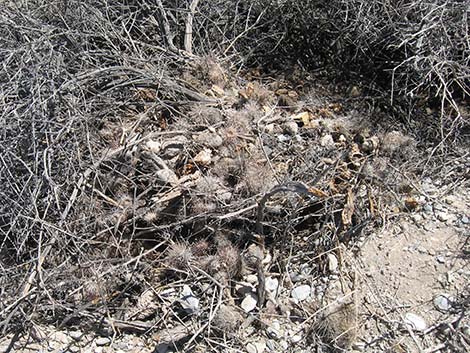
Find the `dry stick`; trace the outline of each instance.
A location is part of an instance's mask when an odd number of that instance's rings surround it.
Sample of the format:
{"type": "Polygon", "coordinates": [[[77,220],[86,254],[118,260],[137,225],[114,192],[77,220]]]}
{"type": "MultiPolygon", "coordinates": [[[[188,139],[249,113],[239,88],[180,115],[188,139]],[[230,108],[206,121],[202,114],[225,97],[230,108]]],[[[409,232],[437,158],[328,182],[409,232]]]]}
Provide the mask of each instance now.
{"type": "Polygon", "coordinates": [[[171,33],[169,21],[164,8],[161,0],[157,0],[157,4],[159,8],[161,16],[162,27],[167,42],[170,50],[175,51],[173,52],[178,52],[178,50],[175,45],[174,46],[173,39],[174,35],[171,33]]]}
{"type": "MultiPolygon", "coordinates": [[[[266,203],[269,199],[269,198],[278,193],[283,192],[292,192],[303,195],[312,195],[308,187],[300,182],[290,182],[285,184],[276,186],[270,191],[263,196],[258,205],[256,228],[257,235],[259,236],[259,242],[263,252],[265,244],[264,239],[264,231],[262,222],[266,203]]],[[[260,310],[264,304],[265,296],[265,277],[262,264],[262,258],[258,258],[256,262],[256,266],[258,281],[257,292],[258,300],[257,304],[260,310]]]]}
{"type": "Polygon", "coordinates": [[[190,54],[192,54],[192,44],[193,24],[194,14],[197,6],[199,2],[199,0],[193,0],[190,5],[189,7],[189,11],[185,26],[185,30],[184,45],[186,51],[190,54]]]}
{"type": "MultiPolygon", "coordinates": [[[[131,146],[139,143],[149,138],[167,133],[162,133],[154,132],[138,140],[134,140],[131,144],[127,144],[112,151],[102,156],[102,158],[93,164],[93,166],[87,169],[77,182],[77,185],[74,189],[64,210],[61,215],[61,220],[59,226],[63,225],[80,191],[83,191],[86,185],[86,182],[93,171],[97,169],[103,162],[115,156],[131,146]]],[[[45,259],[58,239],[55,236],[48,245],[44,249],[39,258],[36,266],[30,274],[20,294],[21,298],[26,298],[29,293],[38,273],[40,273],[45,259]]],[[[173,133],[182,133],[182,131],[176,131],[173,133]]]]}

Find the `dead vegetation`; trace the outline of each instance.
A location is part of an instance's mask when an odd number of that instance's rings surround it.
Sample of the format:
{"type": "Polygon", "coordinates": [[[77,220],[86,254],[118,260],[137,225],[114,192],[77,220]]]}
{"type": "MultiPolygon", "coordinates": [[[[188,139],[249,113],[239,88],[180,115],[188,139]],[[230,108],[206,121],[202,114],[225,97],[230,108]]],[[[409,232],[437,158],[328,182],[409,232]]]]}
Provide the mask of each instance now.
{"type": "MultiPolygon", "coordinates": [[[[354,292],[354,287],[326,300],[327,284],[349,276],[346,270],[331,263],[342,259],[343,246],[352,247],[372,227],[383,225],[401,212],[420,205],[419,191],[411,178],[420,171],[418,165],[407,165],[406,174],[399,169],[419,153],[416,138],[360,118],[355,109],[362,109],[366,119],[377,112],[332,94],[323,100],[311,99],[313,92],[334,92],[331,87],[319,85],[306,71],[298,69],[290,75],[270,77],[244,65],[274,40],[284,44],[286,32],[275,26],[269,34],[263,30],[274,22],[265,20],[270,11],[280,11],[286,4],[261,9],[262,2],[242,3],[233,8],[220,1],[183,9],[172,2],[152,1],[39,1],[5,2],[0,5],[1,66],[0,217],[1,290],[0,319],[2,335],[13,334],[12,342],[42,323],[62,329],[73,328],[110,335],[132,332],[151,337],[155,344],[187,350],[203,347],[242,349],[252,338],[265,335],[274,317],[300,325],[307,345],[320,345],[326,349],[348,349],[354,342],[357,319],[353,303],[337,300],[354,292]],[[313,307],[290,301],[290,290],[299,283],[320,289],[310,295],[313,307]],[[195,17],[190,38],[182,33],[192,12],[195,17]],[[243,302],[253,296],[257,306],[247,310],[243,302]],[[302,274],[295,282],[291,273],[302,274]],[[277,290],[269,289],[275,279],[277,290]]],[[[458,103],[448,85],[438,91],[443,102],[458,103]]],[[[460,182],[465,182],[466,165],[453,171],[460,182]]],[[[457,109],[456,126],[462,126],[463,116],[457,109]]],[[[468,93],[468,86],[460,86],[462,92],[468,93]]]]}

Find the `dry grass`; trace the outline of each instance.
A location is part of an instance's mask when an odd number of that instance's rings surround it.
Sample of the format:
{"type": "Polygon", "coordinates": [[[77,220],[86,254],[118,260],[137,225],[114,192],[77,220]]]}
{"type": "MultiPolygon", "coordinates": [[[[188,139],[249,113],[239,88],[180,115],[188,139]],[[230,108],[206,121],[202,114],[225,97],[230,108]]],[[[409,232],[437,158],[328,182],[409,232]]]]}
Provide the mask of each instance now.
{"type": "MultiPolygon", "coordinates": [[[[372,177],[363,179],[362,171],[378,151],[375,147],[361,149],[336,131],[333,149],[322,148],[318,142],[319,135],[333,133],[325,128],[283,142],[264,131],[265,105],[275,106],[282,101],[262,83],[229,82],[228,77],[255,59],[267,67],[272,55],[290,50],[286,43],[297,20],[290,11],[283,14],[293,28],[283,28],[272,15],[284,9],[289,3],[239,2],[239,7],[223,1],[199,3],[193,25],[194,54],[182,51],[188,10],[172,1],[37,1],[1,2],[0,7],[0,131],[0,333],[26,333],[39,321],[57,326],[110,331],[116,328],[109,322],[127,313],[132,303],[144,311],[148,299],[156,308],[166,308],[162,318],[147,310],[130,316],[154,320],[138,332],[165,331],[170,320],[177,330],[185,320],[197,326],[196,330],[182,330],[189,346],[202,337],[211,339],[211,320],[221,333],[238,326],[241,317],[230,306],[239,298],[232,298],[233,286],[245,269],[240,253],[255,241],[256,226],[263,223],[266,250],[283,254],[289,249],[288,262],[298,266],[294,254],[310,253],[314,258],[359,234],[365,226],[386,216],[371,211],[374,195],[383,189],[372,177]],[[317,189],[300,197],[287,191],[270,200],[262,217],[256,214],[257,202],[276,185],[293,181],[305,183],[317,189]],[[176,300],[169,293],[179,293],[182,283],[189,283],[201,301],[200,316],[183,315],[176,300]],[[218,100],[203,94],[213,85],[239,92],[218,100]],[[207,150],[212,157],[202,163],[196,156],[207,150]]],[[[457,102],[450,83],[437,90],[445,106],[457,102]]],[[[272,122],[290,119],[287,107],[277,110],[272,122]]],[[[452,80],[466,94],[467,87],[452,76],[449,72],[440,83],[452,80]]],[[[414,89],[425,92],[430,87],[402,87],[398,90],[404,94],[414,89]]],[[[438,65],[430,75],[438,75],[449,70],[438,65]]],[[[240,342],[230,336],[231,342],[219,342],[240,348],[240,342]]],[[[122,324],[121,331],[137,329],[128,322],[122,324]]],[[[399,149],[411,141],[395,141],[399,149]]]]}

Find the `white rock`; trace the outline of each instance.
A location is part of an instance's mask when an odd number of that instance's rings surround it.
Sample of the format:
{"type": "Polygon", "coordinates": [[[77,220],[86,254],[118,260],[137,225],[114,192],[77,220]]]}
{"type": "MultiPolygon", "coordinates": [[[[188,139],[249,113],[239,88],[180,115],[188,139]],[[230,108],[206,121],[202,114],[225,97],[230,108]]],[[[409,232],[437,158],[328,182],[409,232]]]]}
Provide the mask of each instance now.
{"type": "Polygon", "coordinates": [[[311,290],[310,286],[306,285],[300,285],[302,286],[295,287],[291,292],[291,294],[292,298],[299,302],[300,302],[308,298],[311,292],[311,290]]]}
{"type": "Polygon", "coordinates": [[[195,141],[210,147],[217,148],[223,145],[223,140],[221,136],[216,133],[212,132],[205,132],[198,135],[194,136],[195,141]]]}
{"type": "Polygon", "coordinates": [[[272,258],[271,254],[268,253],[264,258],[262,261],[263,266],[264,265],[269,264],[272,260],[272,258]]]}
{"type": "Polygon", "coordinates": [[[264,129],[264,133],[265,132],[268,134],[272,134],[274,132],[275,126],[275,125],[271,123],[272,124],[267,124],[264,129]]]}
{"type": "Polygon", "coordinates": [[[279,282],[278,279],[270,277],[267,277],[265,281],[265,288],[267,291],[275,294],[279,286],[279,282]]]}
{"type": "Polygon", "coordinates": [[[261,340],[257,342],[251,342],[247,344],[246,349],[248,353],[263,353],[266,349],[266,342],[263,340],[261,340]]]}
{"type": "Polygon", "coordinates": [[[150,140],[146,142],[146,146],[151,152],[158,153],[161,149],[161,143],[157,141],[150,140]]]}
{"type": "Polygon", "coordinates": [[[328,134],[327,134],[323,136],[322,136],[320,140],[320,145],[323,147],[334,147],[334,141],[332,135],[328,134]]]}
{"type": "Polygon", "coordinates": [[[433,301],[436,308],[441,311],[448,311],[452,307],[452,303],[455,299],[453,297],[447,294],[440,294],[435,297],[433,301]]]}
{"type": "Polygon", "coordinates": [[[158,179],[162,182],[168,184],[173,184],[177,183],[178,179],[178,178],[176,175],[172,170],[168,169],[160,169],[155,173],[158,179]]]}
{"type": "Polygon", "coordinates": [[[296,135],[298,133],[299,129],[299,128],[296,122],[294,121],[289,121],[285,123],[283,127],[285,132],[288,134],[292,135],[296,135]]]}
{"type": "Polygon", "coordinates": [[[418,224],[423,221],[423,218],[421,214],[413,214],[411,217],[411,218],[415,224],[418,224]]]}
{"type": "Polygon", "coordinates": [[[450,218],[449,214],[443,211],[439,211],[441,212],[437,212],[436,215],[437,219],[442,222],[445,222],[450,219],[450,218]]]}
{"type": "Polygon", "coordinates": [[[199,309],[199,299],[195,297],[192,291],[189,286],[185,285],[183,287],[182,296],[180,300],[181,305],[185,311],[191,314],[197,312],[199,309]]]}
{"type": "Polygon", "coordinates": [[[258,278],[257,275],[251,274],[246,276],[245,275],[244,280],[247,282],[252,284],[256,284],[258,282],[258,278]]]}
{"type": "Polygon", "coordinates": [[[364,351],[366,347],[366,344],[362,342],[355,342],[352,346],[353,350],[358,351],[364,351]]]}
{"type": "Polygon", "coordinates": [[[289,343],[287,341],[283,340],[281,341],[279,342],[281,343],[279,343],[283,351],[284,349],[284,351],[287,350],[289,347],[289,343]]]}
{"type": "Polygon", "coordinates": [[[337,272],[338,268],[338,260],[334,254],[330,253],[327,254],[328,262],[328,267],[329,271],[333,273],[337,272]]]}
{"type": "Polygon", "coordinates": [[[290,341],[294,344],[301,342],[303,340],[303,336],[299,334],[295,334],[297,335],[294,335],[290,337],[290,341]]]}
{"type": "Polygon", "coordinates": [[[202,149],[194,158],[194,162],[197,163],[204,165],[209,165],[212,159],[212,151],[209,149],[202,149]]]}
{"type": "Polygon", "coordinates": [[[290,140],[289,136],[288,136],[284,134],[281,134],[277,135],[277,137],[280,143],[281,142],[286,142],[290,140]]]}
{"type": "Polygon", "coordinates": [[[404,320],[405,324],[409,326],[412,329],[418,331],[424,331],[427,327],[425,320],[421,317],[413,313],[406,313],[405,316],[404,320]]]}
{"type": "Polygon", "coordinates": [[[246,313],[250,312],[256,308],[257,302],[257,298],[254,294],[250,293],[248,294],[247,294],[241,303],[241,307],[246,313]]]}
{"type": "Polygon", "coordinates": [[[99,347],[107,345],[112,341],[107,337],[101,337],[95,340],[95,344],[99,347]]]}
{"type": "Polygon", "coordinates": [[[80,331],[71,331],[68,333],[71,338],[77,341],[81,339],[83,335],[84,334],[80,331]]]}
{"type": "Polygon", "coordinates": [[[275,351],[275,345],[273,341],[272,340],[269,340],[266,342],[267,348],[270,352],[271,351],[275,351]]]}
{"type": "Polygon", "coordinates": [[[427,203],[423,206],[423,208],[424,212],[428,214],[429,214],[433,212],[433,206],[431,204],[427,203]]]}
{"type": "Polygon", "coordinates": [[[63,344],[65,344],[69,342],[71,337],[65,333],[61,331],[56,331],[51,334],[50,334],[48,338],[50,341],[54,341],[63,344]]]}

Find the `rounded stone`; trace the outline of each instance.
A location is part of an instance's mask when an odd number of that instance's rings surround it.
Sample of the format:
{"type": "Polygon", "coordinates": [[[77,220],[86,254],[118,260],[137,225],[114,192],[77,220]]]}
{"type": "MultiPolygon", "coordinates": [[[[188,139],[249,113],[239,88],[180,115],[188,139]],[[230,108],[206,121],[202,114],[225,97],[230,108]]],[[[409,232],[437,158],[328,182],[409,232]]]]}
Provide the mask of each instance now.
{"type": "Polygon", "coordinates": [[[415,330],[418,331],[424,331],[427,327],[425,320],[421,317],[413,313],[406,313],[405,316],[404,320],[405,324],[409,326],[410,328],[415,330]]]}
{"type": "Polygon", "coordinates": [[[434,299],[433,302],[436,308],[441,311],[447,311],[451,309],[452,305],[453,298],[450,295],[446,294],[439,294],[441,295],[437,295],[434,299]]]}
{"type": "Polygon", "coordinates": [[[110,338],[106,337],[101,337],[97,339],[96,338],[95,343],[98,347],[103,346],[110,344],[111,340],[110,338]]]}
{"type": "Polygon", "coordinates": [[[247,313],[250,312],[256,308],[257,302],[257,298],[252,294],[250,293],[246,295],[241,304],[242,309],[247,313]]]}
{"type": "Polygon", "coordinates": [[[308,285],[301,285],[299,286],[294,288],[291,292],[291,294],[292,298],[300,302],[301,301],[303,301],[309,297],[311,292],[311,287],[308,285]]]}

